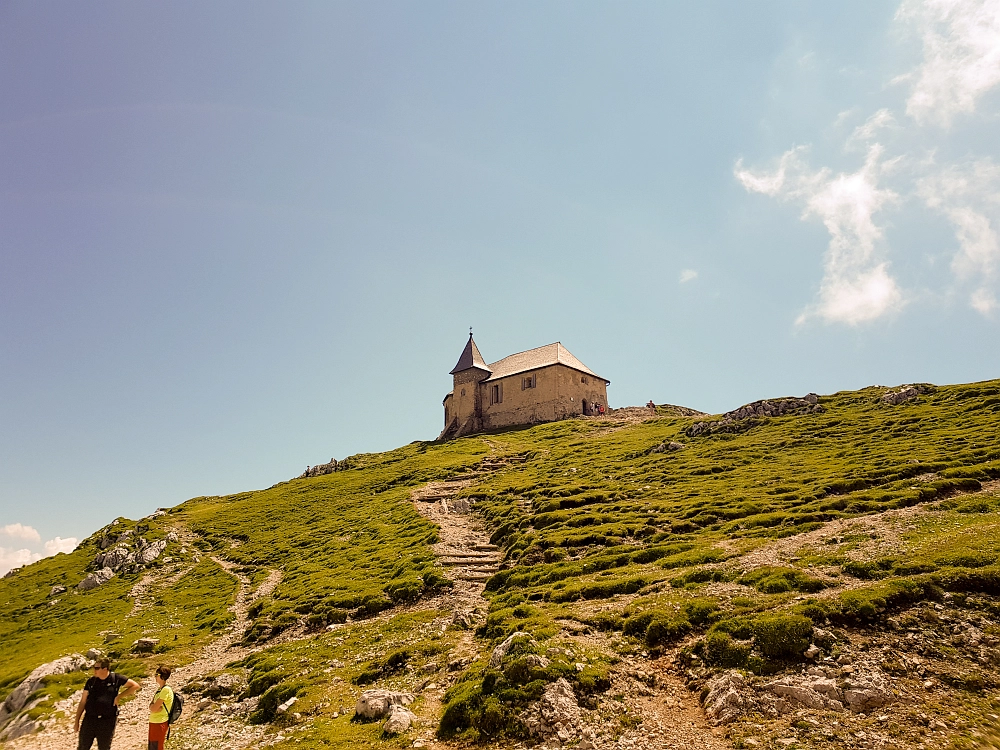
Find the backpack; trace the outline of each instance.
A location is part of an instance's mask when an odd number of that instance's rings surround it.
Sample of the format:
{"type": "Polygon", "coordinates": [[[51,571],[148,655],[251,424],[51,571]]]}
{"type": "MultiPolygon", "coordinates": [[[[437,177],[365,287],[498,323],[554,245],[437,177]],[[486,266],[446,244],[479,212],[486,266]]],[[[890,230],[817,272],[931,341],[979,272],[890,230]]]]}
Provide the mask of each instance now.
{"type": "Polygon", "coordinates": [[[168,716],[168,724],[174,724],[180,717],[183,710],[183,698],[180,693],[174,692],[173,697],[173,701],[168,716]]]}

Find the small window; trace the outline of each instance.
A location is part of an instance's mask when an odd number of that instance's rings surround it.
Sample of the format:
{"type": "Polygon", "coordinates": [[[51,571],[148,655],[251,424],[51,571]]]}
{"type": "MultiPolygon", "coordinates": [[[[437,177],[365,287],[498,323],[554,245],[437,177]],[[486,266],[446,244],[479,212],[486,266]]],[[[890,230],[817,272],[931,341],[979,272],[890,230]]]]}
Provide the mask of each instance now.
{"type": "Polygon", "coordinates": [[[589,382],[588,378],[586,376],[582,376],[581,379],[581,383],[584,384],[588,384],[589,382]]]}
{"type": "Polygon", "coordinates": [[[461,396],[463,396],[463,398],[466,394],[466,392],[464,388],[462,389],[461,390],[461,396]]]}
{"type": "Polygon", "coordinates": [[[535,375],[530,376],[522,378],[522,390],[530,389],[535,387],[536,383],[535,375]]]}
{"type": "Polygon", "coordinates": [[[498,383],[493,385],[491,391],[491,404],[498,404],[502,403],[503,394],[502,383],[498,383]]]}

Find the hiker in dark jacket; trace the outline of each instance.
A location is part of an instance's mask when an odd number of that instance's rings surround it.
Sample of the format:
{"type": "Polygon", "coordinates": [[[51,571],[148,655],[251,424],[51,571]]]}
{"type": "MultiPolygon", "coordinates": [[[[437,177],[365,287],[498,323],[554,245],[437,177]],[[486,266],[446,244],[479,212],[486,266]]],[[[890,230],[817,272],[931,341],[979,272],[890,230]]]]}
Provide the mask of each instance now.
{"type": "Polygon", "coordinates": [[[135,694],[141,688],[136,682],[110,671],[110,662],[106,657],[96,660],[93,667],[94,675],[87,680],[77,710],[74,726],[74,731],[79,734],[78,750],[90,750],[95,739],[99,750],[110,750],[118,714],[118,707],[120,700],[135,694]]]}

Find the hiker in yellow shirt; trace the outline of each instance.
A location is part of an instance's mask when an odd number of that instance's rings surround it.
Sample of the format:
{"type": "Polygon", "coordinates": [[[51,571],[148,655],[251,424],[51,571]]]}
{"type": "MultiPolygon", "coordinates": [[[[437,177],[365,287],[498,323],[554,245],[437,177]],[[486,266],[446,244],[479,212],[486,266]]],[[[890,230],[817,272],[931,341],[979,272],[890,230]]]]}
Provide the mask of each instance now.
{"type": "Polygon", "coordinates": [[[169,667],[161,665],[156,669],[155,678],[158,688],[149,706],[150,710],[148,736],[148,750],[163,750],[169,731],[169,716],[174,700],[173,689],[166,684],[171,672],[169,667]]]}

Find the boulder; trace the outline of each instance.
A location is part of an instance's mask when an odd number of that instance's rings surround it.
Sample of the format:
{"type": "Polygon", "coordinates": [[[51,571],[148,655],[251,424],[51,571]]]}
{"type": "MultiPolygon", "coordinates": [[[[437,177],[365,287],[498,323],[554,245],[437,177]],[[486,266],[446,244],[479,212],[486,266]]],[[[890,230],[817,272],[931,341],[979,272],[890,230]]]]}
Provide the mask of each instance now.
{"type": "Polygon", "coordinates": [[[513,633],[494,649],[489,664],[489,668],[494,669],[501,669],[503,661],[516,641],[524,639],[530,639],[530,634],[518,631],[513,633]]]}
{"type": "Polygon", "coordinates": [[[106,567],[89,574],[77,585],[77,589],[81,591],[87,591],[98,587],[109,581],[115,574],[111,568],[106,567]]]}
{"type": "Polygon", "coordinates": [[[91,661],[95,661],[101,658],[105,655],[103,651],[99,649],[95,648],[91,648],[86,652],[85,657],[91,661]]]}
{"type": "Polygon", "coordinates": [[[911,384],[909,385],[901,386],[898,390],[886,392],[882,397],[882,402],[889,405],[897,405],[917,399],[921,395],[925,393],[930,393],[934,391],[934,387],[927,384],[911,384]]]}
{"type": "Polygon", "coordinates": [[[406,707],[413,703],[414,697],[411,693],[397,692],[381,689],[365,690],[358,698],[355,709],[355,713],[359,718],[371,720],[384,718],[389,715],[393,706],[399,706],[406,707]]]}
{"type": "Polygon", "coordinates": [[[104,568],[109,568],[117,573],[128,561],[131,555],[129,548],[123,544],[122,543],[99,555],[95,562],[98,565],[104,568]]]}
{"type": "Polygon", "coordinates": [[[287,712],[294,704],[298,702],[298,698],[293,696],[284,702],[279,705],[276,710],[276,714],[283,714],[287,712]]]}
{"type": "Polygon", "coordinates": [[[406,708],[400,705],[392,705],[390,708],[388,718],[383,727],[383,731],[387,734],[398,734],[407,731],[413,724],[416,720],[416,716],[406,708]]]}
{"type": "Polygon", "coordinates": [[[706,715],[710,723],[716,725],[729,723],[736,720],[742,715],[757,710],[757,703],[753,690],[743,675],[735,670],[731,670],[723,673],[712,679],[707,685],[708,690],[703,701],[706,715]]]}
{"type": "Polygon", "coordinates": [[[169,543],[174,543],[178,542],[179,538],[178,534],[174,531],[171,531],[167,534],[166,538],[169,543]]]}
{"type": "Polygon", "coordinates": [[[35,669],[11,692],[0,706],[0,726],[24,708],[30,696],[41,686],[46,677],[74,672],[88,669],[90,665],[87,659],[78,653],[69,655],[41,665],[35,669]]]}
{"type": "Polygon", "coordinates": [[[0,742],[12,740],[25,736],[34,732],[41,727],[41,723],[31,719],[28,713],[24,713],[9,723],[0,733],[0,742]]]}
{"type": "Polygon", "coordinates": [[[555,739],[564,744],[570,742],[578,737],[581,720],[581,712],[571,685],[564,677],[547,685],[540,700],[526,710],[522,716],[522,721],[531,736],[545,740],[555,739]]]}
{"type": "Polygon", "coordinates": [[[867,712],[891,703],[894,698],[889,682],[884,676],[877,672],[871,672],[846,681],[843,693],[843,699],[849,709],[856,712],[867,712]]]}
{"type": "Polygon", "coordinates": [[[136,640],[132,646],[132,651],[136,653],[151,653],[159,643],[159,639],[144,637],[136,640]]]}
{"type": "Polygon", "coordinates": [[[67,588],[62,585],[55,585],[51,588],[49,596],[52,597],[66,592],[67,588]]]}
{"type": "Polygon", "coordinates": [[[146,566],[156,560],[167,546],[167,540],[160,540],[152,543],[138,554],[137,561],[146,566]]]}
{"type": "Polygon", "coordinates": [[[844,707],[842,701],[843,695],[834,680],[828,678],[815,676],[803,676],[801,677],[789,677],[770,683],[767,687],[775,695],[813,709],[842,711],[844,707]]]}

